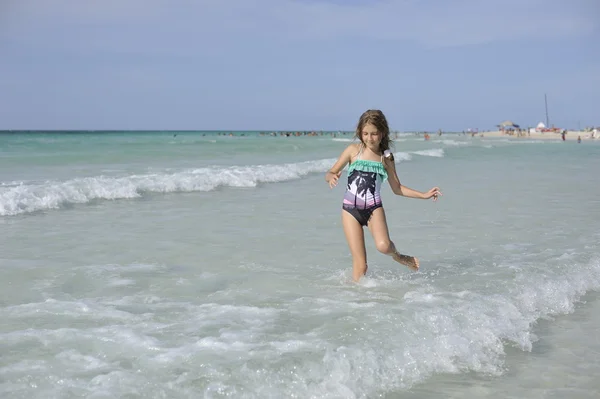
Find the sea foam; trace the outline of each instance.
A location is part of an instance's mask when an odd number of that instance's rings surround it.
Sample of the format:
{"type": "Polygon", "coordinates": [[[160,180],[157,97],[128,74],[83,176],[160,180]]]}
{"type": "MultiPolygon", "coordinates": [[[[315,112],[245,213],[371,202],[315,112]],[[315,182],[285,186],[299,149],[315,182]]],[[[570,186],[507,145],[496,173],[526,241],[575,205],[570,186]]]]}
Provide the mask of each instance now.
{"type": "MultiPolygon", "coordinates": [[[[328,170],[336,160],[332,158],[285,164],[246,165],[225,167],[211,167],[183,170],[172,173],[156,173],[140,174],[117,177],[99,176],[76,178],[64,181],[26,182],[9,182],[0,186],[0,216],[8,216],[59,208],[72,204],[84,204],[96,200],[111,200],[139,198],[149,193],[198,192],[212,191],[219,187],[256,187],[262,183],[274,183],[299,179],[312,173],[322,173],[328,170]]],[[[395,154],[398,162],[411,160],[410,154],[400,152],[395,154]]]]}

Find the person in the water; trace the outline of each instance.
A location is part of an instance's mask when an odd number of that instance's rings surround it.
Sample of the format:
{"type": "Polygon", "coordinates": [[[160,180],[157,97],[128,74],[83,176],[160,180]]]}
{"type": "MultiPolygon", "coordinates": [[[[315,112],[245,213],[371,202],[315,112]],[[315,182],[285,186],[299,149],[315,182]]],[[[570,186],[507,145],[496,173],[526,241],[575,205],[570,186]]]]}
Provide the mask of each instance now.
{"type": "Polygon", "coordinates": [[[390,239],[385,215],[380,194],[381,184],[387,179],[394,194],[412,198],[427,199],[432,198],[435,202],[442,194],[439,188],[435,187],[426,192],[421,192],[401,185],[396,172],[394,157],[390,150],[389,128],[385,115],[379,110],[368,110],[361,115],[356,130],[356,136],[361,142],[351,144],[344,150],[334,165],[326,174],[325,179],[331,188],[335,187],[344,167],[349,164],[348,171],[348,180],[342,207],[342,223],[353,260],[353,279],[357,282],[368,270],[363,227],[367,226],[370,230],[377,248],[381,253],[392,256],[394,260],[416,271],[419,267],[418,258],[400,254],[390,239]]]}

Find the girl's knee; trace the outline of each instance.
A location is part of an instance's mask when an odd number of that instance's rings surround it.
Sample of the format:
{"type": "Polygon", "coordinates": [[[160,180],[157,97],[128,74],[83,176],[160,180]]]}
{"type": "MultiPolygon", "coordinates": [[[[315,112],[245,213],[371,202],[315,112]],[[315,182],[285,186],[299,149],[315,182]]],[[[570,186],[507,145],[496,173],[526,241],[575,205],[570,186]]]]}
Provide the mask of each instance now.
{"type": "Polygon", "coordinates": [[[388,254],[392,252],[393,252],[393,245],[391,241],[389,240],[381,240],[376,243],[376,247],[378,251],[384,254],[388,254]]]}

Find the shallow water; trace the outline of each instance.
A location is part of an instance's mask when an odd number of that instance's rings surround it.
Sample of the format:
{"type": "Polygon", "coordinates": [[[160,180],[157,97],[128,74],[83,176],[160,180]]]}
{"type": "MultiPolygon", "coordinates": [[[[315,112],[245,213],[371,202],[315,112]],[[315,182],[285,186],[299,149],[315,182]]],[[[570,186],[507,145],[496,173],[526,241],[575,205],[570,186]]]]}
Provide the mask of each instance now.
{"type": "Polygon", "coordinates": [[[484,139],[449,136],[427,142],[407,134],[396,142],[397,167],[401,182],[420,191],[439,184],[445,196],[437,203],[395,197],[386,186],[382,195],[392,238],[401,251],[421,258],[421,270],[414,274],[376,251],[367,233],[369,273],[358,285],[350,282],[351,261],[340,223],[343,184],[330,191],[322,177],[348,142],[344,137],[228,137],[194,134],[127,133],[108,135],[0,135],[0,317],[0,392],[3,397],[229,397],[254,398],[479,397],[483,398],[534,397],[596,398],[600,386],[592,377],[598,375],[600,259],[598,250],[600,190],[596,184],[600,146],[595,142],[571,143],[484,139]]]}

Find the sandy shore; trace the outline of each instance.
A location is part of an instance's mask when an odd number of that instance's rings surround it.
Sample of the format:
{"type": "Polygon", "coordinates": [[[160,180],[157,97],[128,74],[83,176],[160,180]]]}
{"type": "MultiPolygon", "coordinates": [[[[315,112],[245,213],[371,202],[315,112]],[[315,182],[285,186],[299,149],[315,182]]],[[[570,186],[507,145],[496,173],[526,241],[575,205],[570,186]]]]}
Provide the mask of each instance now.
{"type": "MultiPolygon", "coordinates": [[[[561,133],[546,132],[542,133],[540,132],[530,133],[524,132],[520,137],[515,134],[509,135],[504,132],[500,131],[488,131],[484,132],[480,132],[475,136],[480,137],[498,137],[516,139],[538,139],[561,140],[561,133]]],[[[574,131],[570,130],[572,131],[567,131],[565,138],[566,141],[576,141],[580,136],[582,140],[594,140],[591,137],[592,133],[583,131],[574,131]]],[[[597,134],[595,139],[600,141],[600,136],[599,138],[597,134]]]]}

